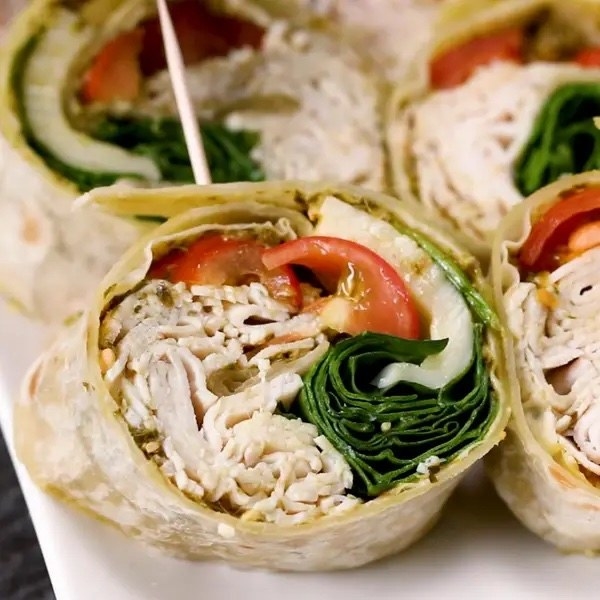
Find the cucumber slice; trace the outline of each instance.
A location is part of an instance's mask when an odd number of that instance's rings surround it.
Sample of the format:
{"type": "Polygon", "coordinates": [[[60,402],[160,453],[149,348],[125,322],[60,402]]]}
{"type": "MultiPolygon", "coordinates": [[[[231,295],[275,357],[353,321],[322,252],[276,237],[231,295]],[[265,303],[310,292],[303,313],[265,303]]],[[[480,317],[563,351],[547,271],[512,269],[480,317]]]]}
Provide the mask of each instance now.
{"type": "Polygon", "coordinates": [[[31,135],[51,155],[69,167],[83,171],[112,174],[140,178],[154,183],[161,180],[160,170],[151,159],[133,154],[115,146],[95,140],[74,129],[69,122],[63,106],[63,91],[68,88],[68,79],[73,65],[95,34],[92,28],[83,26],[75,14],[60,8],[56,13],[56,19],[52,26],[42,32],[25,65],[22,77],[22,107],[31,135]]]}
{"type": "Polygon", "coordinates": [[[429,339],[448,339],[448,343],[442,352],[428,357],[419,365],[408,363],[398,363],[390,364],[375,376],[373,383],[383,389],[401,382],[411,382],[433,389],[439,389],[463,375],[471,366],[474,356],[474,327],[472,314],[464,297],[446,276],[444,272],[420,246],[411,238],[398,232],[391,224],[376,218],[333,197],[326,197],[319,210],[319,220],[314,230],[314,235],[330,235],[359,243],[376,252],[401,273],[416,302],[429,319],[429,339]]]}
{"type": "Polygon", "coordinates": [[[430,328],[430,339],[449,339],[446,348],[438,354],[429,356],[419,365],[407,363],[393,363],[384,368],[372,382],[380,388],[387,388],[402,382],[412,382],[430,389],[439,389],[460,378],[470,368],[473,358],[474,331],[472,317],[467,305],[455,289],[447,284],[431,290],[433,295],[431,299],[434,310],[430,328]]]}

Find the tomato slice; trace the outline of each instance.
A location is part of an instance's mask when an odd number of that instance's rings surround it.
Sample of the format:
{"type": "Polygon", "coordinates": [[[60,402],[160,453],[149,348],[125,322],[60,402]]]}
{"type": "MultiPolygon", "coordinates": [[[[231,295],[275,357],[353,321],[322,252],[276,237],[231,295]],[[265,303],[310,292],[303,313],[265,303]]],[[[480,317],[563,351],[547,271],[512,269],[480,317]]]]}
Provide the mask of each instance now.
{"type": "Polygon", "coordinates": [[[592,47],[590,48],[586,48],[577,53],[573,60],[581,66],[585,67],[596,68],[600,68],[600,47],[592,47]]]}
{"type": "MultiPolygon", "coordinates": [[[[226,55],[233,49],[245,46],[260,47],[264,33],[263,29],[253,23],[232,17],[212,14],[200,0],[185,0],[170,4],[170,13],[182,53],[183,60],[186,65],[194,64],[206,59],[226,55]]],[[[153,18],[143,24],[145,35],[143,48],[140,59],[142,70],[147,76],[153,74],[167,67],[159,18],[153,18]]]]}
{"type": "MultiPolygon", "coordinates": [[[[81,94],[84,102],[95,102],[108,103],[119,100],[134,101],[141,91],[142,75],[149,76],[167,67],[160,22],[157,17],[146,21],[133,31],[123,33],[107,43],[95,58],[85,75],[81,94]]],[[[186,66],[212,57],[225,56],[233,49],[245,46],[260,47],[265,30],[252,23],[232,17],[212,14],[199,0],[184,0],[170,4],[170,13],[186,66]]]]}
{"type": "Polygon", "coordinates": [[[139,64],[139,57],[142,47],[144,34],[142,29],[138,28],[132,31],[121,34],[107,43],[93,61],[91,66],[84,77],[81,93],[83,102],[98,102],[107,103],[115,101],[133,101],[138,97],[141,88],[142,76],[139,64]]]}
{"type": "Polygon", "coordinates": [[[317,302],[317,310],[322,316],[326,315],[328,324],[334,323],[333,328],[354,336],[365,331],[389,334],[409,339],[417,339],[420,333],[419,315],[412,299],[402,279],[393,267],[371,250],[357,243],[331,237],[314,236],[301,238],[266,250],[263,256],[263,263],[270,269],[280,268],[284,265],[294,264],[309,267],[334,296],[317,302]]]}
{"type": "Polygon", "coordinates": [[[519,28],[513,28],[494,33],[476,37],[435,57],[430,64],[430,83],[434,89],[440,89],[456,87],[467,81],[476,69],[481,66],[488,65],[496,61],[507,61],[519,63],[524,62],[524,31],[519,28]]]}
{"type": "Polygon", "coordinates": [[[153,264],[149,273],[150,278],[166,279],[172,282],[184,282],[188,284],[207,285],[241,285],[256,281],[263,283],[273,298],[289,307],[292,312],[298,312],[302,306],[302,296],[299,282],[291,267],[283,266],[269,271],[264,265],[262,259],[266,246],[252,239],[228,238],[222,235],[213,234],[199,239],[186,248],[174,250],[153,264]]]}
{"type": "Polygon", "coordinates": [[[560,263],[558,251],[567,243],[570,235],[584,224],[600,219],[600,186],[594,187],[576,188],[557,201],[534,225],[519,254],[519,261],[522,267],[531,272],[537,272],[547,270],[552,270],[560,263]]]}

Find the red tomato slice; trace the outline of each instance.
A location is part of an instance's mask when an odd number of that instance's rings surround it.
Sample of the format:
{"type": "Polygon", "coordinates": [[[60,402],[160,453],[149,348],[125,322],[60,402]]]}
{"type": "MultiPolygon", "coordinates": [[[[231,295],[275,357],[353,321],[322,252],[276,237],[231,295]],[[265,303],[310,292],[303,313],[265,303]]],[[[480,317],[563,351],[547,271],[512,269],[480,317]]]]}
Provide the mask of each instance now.
{"type": "Polygon", "coordinates": [[[270,270],[290,264],[302,265],[312,270],[334,296],[317,302],[319,313],[329,310],[329,316],[333,317],[338,330],[353,335],[368,331],[388,334],[409,339],[417,339],[420,333],[419,315],[412,299],[402,279],[393,267],[371,250],[356,243],[336,238],[315,236],[302,238],[267,249],[263,255],[263,262],[270,270]]]}
{"type": "Polygon", "coordinates": [[[120,35],[108,42],[96,57],[84,77],[81,93],[83,101],[109,103],[115,101],[134,101],[140,93],[142,77],[138,61],[142,46],[144,34],[140,28],[120,35]]]}
{"type": "Polygon", "coordinates": [[[573,60],[578,64],[585,67],[596,68],[600,68],[600,47],[594,47],[588,48],[582,50],[575,56],[573,60]]]}
{"type": "Polygon", "coordinates": [[[148,275],[152,278],[160,278],[175,282],[183,281],[188,284],[209,285],[243,285],[255,280],[263,283],[273,298],[288,306],[295,313],[302,307],[302,296],[299,282],[291,267],[285,266],[268,271],[263,263],[262,257],[267,247],[254,240],[249,239],[229,238],[216,234],[200,238],[185,249],[176,249],[154,263],[148,275]]]}
{"type": "Polygon", "coordinates": [[[600,187],[576,188],[559,200],[535,223],[519,254],[519,262],[527,271],[536,272],[554,269],[559,263],[558,250],[567,243],[571,233],[586,223],[600,219],[600,187]]]}
{"type": "MultiPolygon", "coordinates": [[[[107,43],[98,54],[84,77],[82,99],[86,102],[97,102],[108,103],[118,100],[131,101],[136,99],[141,89],[142,74],[149,76],[167,67],[159,18],[153,18],[146,21],[133,31],[122,34],[107,43]]],[[[184,0],[170,4],[170,12],[185,64],[193,64],[209,58],[227,55],[232,49],[245,46],[260,47],[265,30],[255,24],[232,17],[211,14],[200,0],[184,0]]]]}
{"type": "Polygon", "coordinates": [[[467,81],[478,67],[490,64],[496,61],[506,61],[522,63],[524,59],[523,47],[525,38],[523,30],[519,28],[514,28],[491,34],[476,37],[435,57],[430,64],[430,81],[433,89],[441,89],[455,87],[467,81]]]}
{"type": "MultiPolygon", "coordinates": [[[[211,57],[225,56],[233,49],[248,45],[256,48],[260,47],[264,33],[263,29],[252,23],[231,17],[212,14],[199,0],[185,0],[170,4],[170,13],[180,46],[185,64],[194,64],[211,57]]],[[[145,36],[141,59],[141,66],[144,73],[150,75],[167,67],[159,19],[154,17],[143,24],[145,36]]]]}

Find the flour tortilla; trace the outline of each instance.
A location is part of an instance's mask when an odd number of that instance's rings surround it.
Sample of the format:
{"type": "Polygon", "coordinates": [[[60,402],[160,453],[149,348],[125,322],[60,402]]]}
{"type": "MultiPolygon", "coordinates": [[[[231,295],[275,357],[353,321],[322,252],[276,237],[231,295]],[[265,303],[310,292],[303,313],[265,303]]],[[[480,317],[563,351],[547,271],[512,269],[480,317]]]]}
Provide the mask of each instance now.
{"type": "MultiPolygon", "coordinates": [[[[509,359],[508,364],[512,403],[512,414],[505,441],[488,456],[486,462],[498,493],[526,527],[563,551],[593,553],[600,551],[600,489],[575,467],[562,460],[563,453],[556,449],[550,450],[532,430],[542,425],[532,412],[527,417],[523,407],[523,385],[531,373],[509,359]]],[[[496,236],[492,256],[491,272],[497,309],[503,322],[508,322],[509,317],[519,317],[508,310],[505,293],[522,279],[514,265],[514,257],[523,244],[531,230],[532,215],[539,215],[556,203],[559,194],[579,185],[600,185],[600,172],[596,171],[565,178],[540,190],[516,208],[505,218],[496,236]],[[512,256],[513,264],[508,261],[512,256]]],[[[507,355],[515,356],[518,349],[518,340],[514,334],[508,336],[507,355]]]]}
{"type": "MultiPolygon", "coordinates": [[[[291,46],[263,60],[262,54],[207,61],[190,76],[190,88],[200,96],[194,98],[198,112],[208,119],[219,119],[239,106],[246,107],[251,123],[269,130],[263,137],[264,147],[259,148],[268,179],[337,179],[378,189],[384,188],[384,157],[379,110],[379,83],[364,71],[358,55],[334,41],[331,35],[303,32],[297,53],[291,46]],[[319,97],[310,87],[313,75],[318,84],[332,77],[337,85],[326,85],[319,97]],[[294,93],[302,88],[307,104],[301,114],[289,109],[297,107],[294,93]],[[302,60],[306,42],[311,46],[311,58],[302,60]],[[264,105],[275,106],[284,99],[283,106],[264,112],[264,105]],[[288,79],[280,77],[281,72],[290,74],[288,79]]],[[[53,172],[25,140],[11,83],[13,69],[20,50],[49,21],[48,14],[58,6],[54,0],[33,0],[8,30],[0,58],[0,293],[27,315],[56,325],[87,301],[90,292],[119,255],[152,225],[133,218],[122,220],[109,215],[84,211],[72,212],[73,202],[79,193],[74,184],[53,172]]],[[[78,14],[98,29],[89,54],[124,29],[128,29],[156,8],[149,0],[89,0],[79,5],[78,14]],[[124,11],[117,20],[116,9],[124,11]]],[[[143,106],[143,115],[176,115],[170,82],[166,74],[155,89],[159,106],[143,106]]],[[[256,19],[260,18],[248,3],[213,3],[218,7],[256,19]]],[[[272,19],[263,25],[276,27],[272,19]]]]}
{"type": "Polygon", "coordinates": [[[317,218],[319,202],[330,194],[384,219],[392,218],[430,238],[457,260],[479,291],[488,294],[475,260],[452,241],[416,216],[415,207],[377,193],[344,186],[288,182],[284,183],[217,185],[199,188],[192,186],[150,191],[96,190],[80,202],[123,215],[132,212],[173,218],[141,240],[121,258],[96,290],[87,310],[57,340],[53,347],[34,365],[15,409],[15,442],[18,456],[37,484],[50,493],[121,529],[125,534],[177,556],[192,559],[217,558],[267,569],[308,571],[353,568],[408,547],[427,532],[438,519],[444,503],[467,469],[501,440],[508,415],[505,365],[500,332],[489,330],[486,335],[486,354],[493,357],[492,380],[500,407],[484,439],[467,448],[457,459],[442,467],[433,480],[426,478],[403,484],[350,511],[290,527],[244,521],[188,499],[169,483],[135,444],[101,376],[98,357],[99,323],[104,310],[112,301],[133,288],[144,276],[151,260],[150,247],[171,234],[180,233],[202,222],[209,211],[213,224],[220,206],[229,224],[234,206],[240,222],[254,222],[285,215],[302,223],[317,218]]]}
{"type": "MultiPolygon", "coordinates": [[[[434,36],[425,52],[425,59],[417,65],[418,70],[400,82],[390,97],[386,109],[386,143],[390,159],[391,187],[400,198],[411,197],[423,203],[436,218],[446,221],[460,241],[482,261],[488,261],[496,223],[490,224],[492,212],[486,213],[486,206],[470,197],[478,195],[476,191],[465,192],[464,207],[458,199],[424,199],[415,166],[415,158],[412,153],[416,146],[404,120],[411,107],[428,98],[435,92],[430,87],[428,65],[433,57],[474,37],[516,26],[551,11],[560,21],[569,24],[594,46],[600,43],[600,4],[594,0],[575,0],[568,2],[549,0],[457,0],[444,3],[440,10],[434,36]],[[481,230],[482,214],[489,225],[481,230]]],[[[597,81],[597,71],[562,64],[545,76],[550,85],[582,81],[597,81]]],[[[444,184],[453,189],[452,177],[458,177],[452,166],[452,148],[445,147],[434,156],[441,166],[428,178],[424,173],[420,180],[432,185],[438,179],[444,179],[444,184]]],[[[482,194],[480,200],[485,196],[491,205],[508,198],[513,202],[517,202],[518,190],[505,190],[499,185],[492,188],[497,196],[482,194]]],[[[489,114],[480,115],[481,110],[478,106],[473,112],[474,130],[465,131],[465,143],[477,138],[477,126],[488,126],[489,114]]],[[[496,76],[488,75],[487,90],[498,82],[508,80],[510,69],[522,68],[506,64],[497,64],[496,76]]],[[[496,149],[477,148],[475,160],[486,160],[485,151],[495,157],[496,149]]],[[[459,145],[463,137],[458,128],[449,139],[459,145]]],[[[458,106],[459,98],[447,99],[449,105],[458,106]]],[[[477,168],[475,164],[472,178],[477,179],[477,168]]],[[[466,87],[468,83],[447,92],[454,93],[457,89],[466,87]]],[[[479,97],[473,89],[470,96],[479,97]]],[[[537,79],[544,79],[544,74],[539,74],[537,79]]],[[[469,81],[473,82],[477,77],[477,73],[469,81]]],[[[426,153],[428,149],[421,148],[420,152],[426,153]]],[[[505,145],[513,143],[510,138],[505,145]]],[[[485,85],[481,74],[481,85],[485,85]]]]}

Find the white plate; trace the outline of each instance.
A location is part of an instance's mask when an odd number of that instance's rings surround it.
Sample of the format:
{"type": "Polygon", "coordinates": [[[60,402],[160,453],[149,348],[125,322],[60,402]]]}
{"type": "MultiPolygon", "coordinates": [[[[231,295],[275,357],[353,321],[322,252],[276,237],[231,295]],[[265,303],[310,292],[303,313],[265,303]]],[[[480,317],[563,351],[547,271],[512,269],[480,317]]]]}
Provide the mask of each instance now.
{"type": "MultiPolygon", "coordinates": [[[[123,537],[120,533],[54,501],[35,488],[23,468],[17,464],[17,471],[34,523],[58,600],[184,600],[240,598],[247,600],[298,600],[334,598],[338,600],[399,600],[403,598],[458,600],[478,599],[543,600],[560,598],[595,597],[599,579],[597,560],[577,556],[563,556],[522,528],[501,504],[479,470],[472,472],[451,500],[440,523],[429,536],[409,550],[395,557],[358,570],[328,574],[278,574],[235,570],[221,563],[193,563],[165,558],[123,537]]],[[[0,303],[0,423],[10,446],[12,403],[22,376],[41,345],[41,332],[33,325],[9,312],[0,303]]]]}

